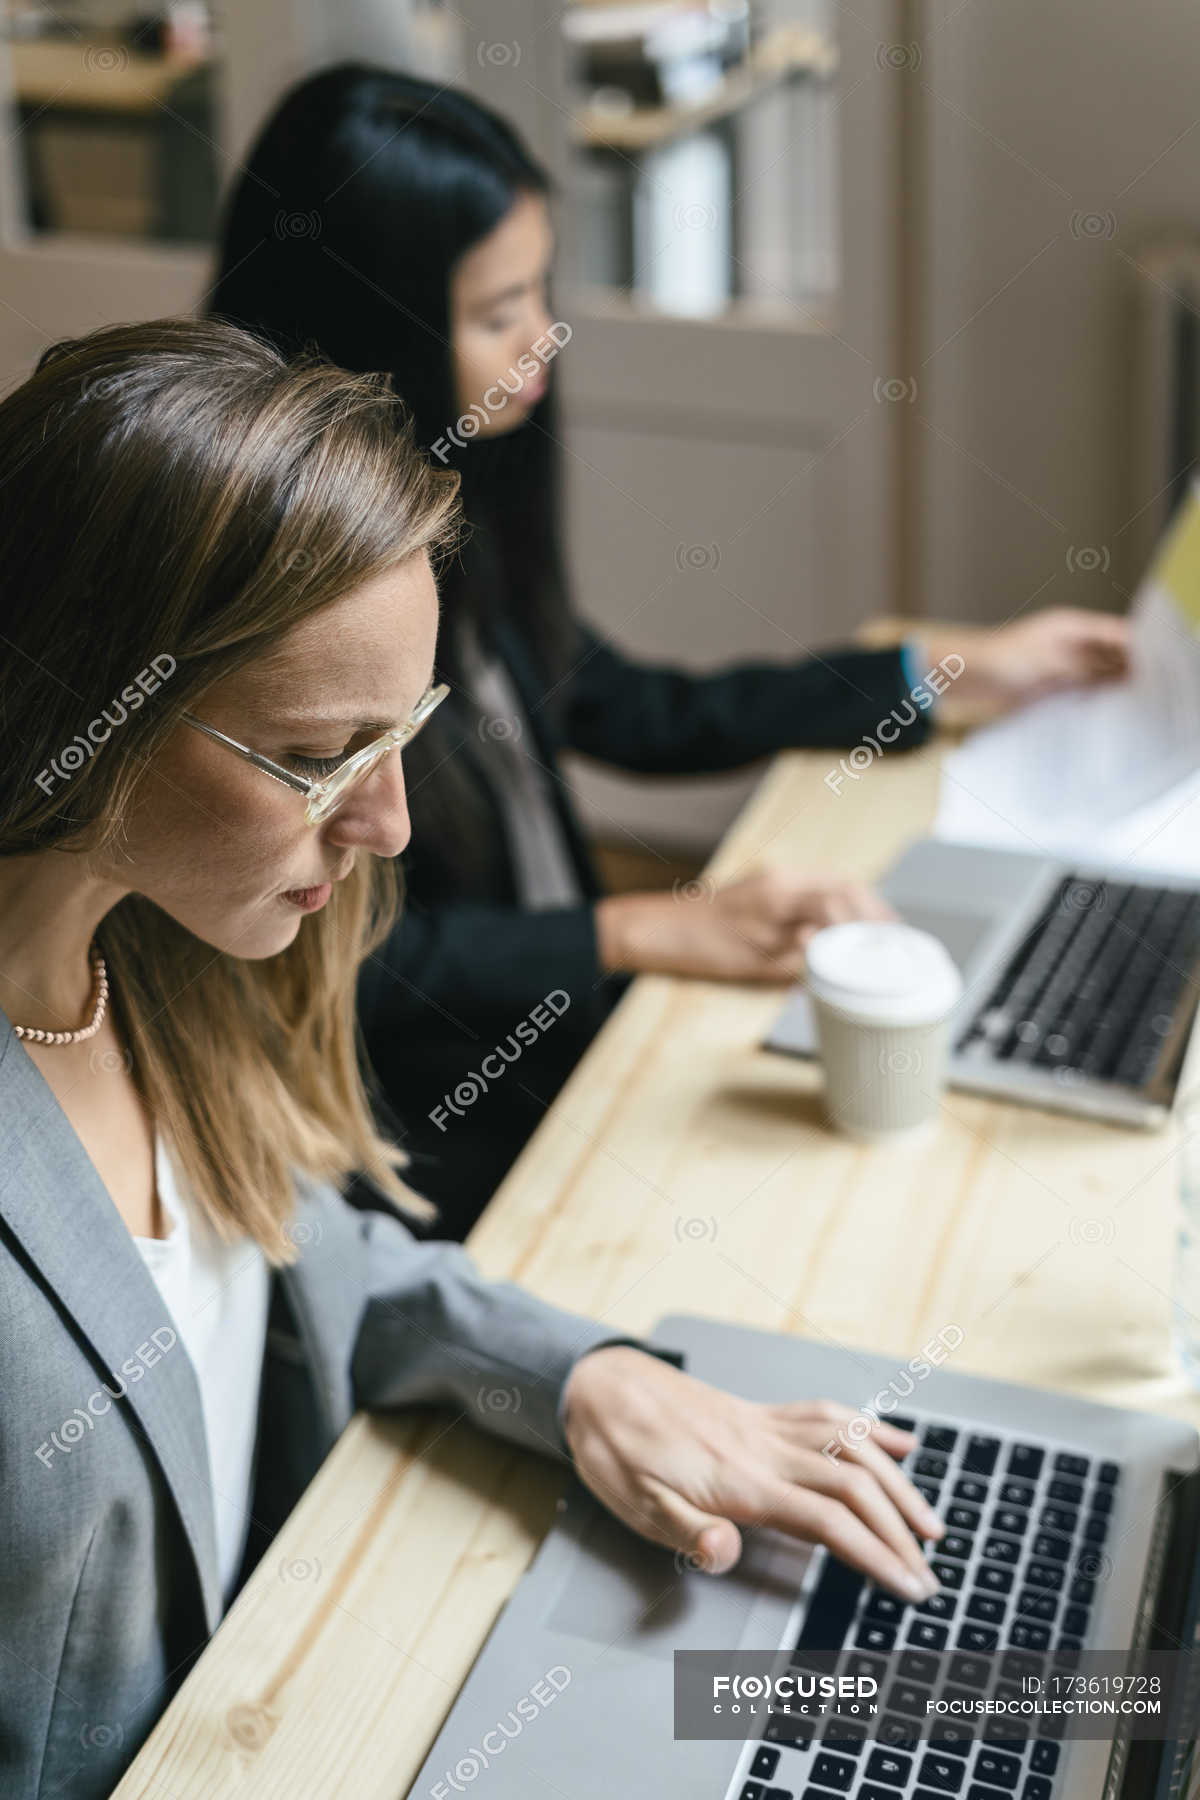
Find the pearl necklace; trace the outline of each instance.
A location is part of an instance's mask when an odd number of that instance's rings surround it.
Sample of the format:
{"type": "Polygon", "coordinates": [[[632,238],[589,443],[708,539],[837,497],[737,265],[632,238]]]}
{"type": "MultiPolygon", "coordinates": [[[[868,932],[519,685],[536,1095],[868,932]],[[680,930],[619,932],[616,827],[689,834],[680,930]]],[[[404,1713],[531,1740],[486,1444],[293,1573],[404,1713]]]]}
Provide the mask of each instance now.
{"type": "Polygon", "coordinates": [[[106,1015],[109,991],[106,965],[103,956],[93,949],[92,958],[96,999],[91,1019],[87,1025],[77,1030],[53,1032],[14,1024],[13,1031],[18,1038],[53,1046],[75,1044],[88,1040],[98,1033],[106,1015]]]}

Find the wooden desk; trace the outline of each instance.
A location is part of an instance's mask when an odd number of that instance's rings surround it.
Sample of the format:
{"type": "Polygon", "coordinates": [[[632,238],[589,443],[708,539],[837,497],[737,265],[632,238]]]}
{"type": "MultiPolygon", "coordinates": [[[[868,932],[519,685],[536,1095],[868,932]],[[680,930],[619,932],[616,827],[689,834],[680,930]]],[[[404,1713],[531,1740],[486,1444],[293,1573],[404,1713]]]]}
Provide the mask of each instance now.
{"type": "MultiPolygon", "coordinates": [[[[699,1311],[746,1323],[868,1346],[905,1358],[948,1323],[965,1332],[954,1365],[1200,1421],[1200,1403],[1172,1367],[1167,1340],[1174,1191],[1173,1141],[951,1094],[935,1144],[887,1153],[838,1140],[822,1125],[813,1073],[757,1049],[778,994],[657,978],[638,981],[569,1083],[473,1236],[473,1249],[490,1275],[516,1279],[558,1303],[640,1333],[668,1310],[699,1311]]],[[[203,1800],[248,1794],[391,1800],[406,1792],[483,1639],[550,1521],[561,1473],[440,1414],[389,1423],[360,1416],[350,1426],[116,1793],[119,1800],[203,1800]]],[[[817,859],[873,876],[932,816],[939,751],[878,762],[835,797],[821,781],[831,759],[814,754],[780,757],[723,847],[712,872],[729,877],[755,860],[817,859]]]]}

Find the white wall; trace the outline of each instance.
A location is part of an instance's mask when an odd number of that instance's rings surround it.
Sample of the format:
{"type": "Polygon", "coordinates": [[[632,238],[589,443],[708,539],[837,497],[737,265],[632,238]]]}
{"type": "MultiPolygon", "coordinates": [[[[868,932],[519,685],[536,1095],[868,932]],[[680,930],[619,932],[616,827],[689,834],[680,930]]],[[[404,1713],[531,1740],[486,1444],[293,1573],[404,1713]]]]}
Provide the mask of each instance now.
{"type": "Polygon", "coordinates": [[[1167,228],[1200,233],[1200,11],[1186,0],[1052,0],[915,0],[920,67],[910,70],[910,92],[925,174],[918,251],[919,329],[908,354],[920,394],[909,421],[909,452],[918,473],[919,552],[911,591],[930,615],[1002,619],[1031,601],[1123,607],[1147,549],[1137,515],[1151,498],[1134,465],[1134,314],[1140,250],[1167,228]],[[1072,573],[1070,552],[1085,546],[1107,554],[1108,572],[1072,573]]]}
{"type": "Polygon", "coordinates": [[[224,79],[226,115],[223,147],[227,154],[227,178],[231,181],[238,169],[237,158],[243,156],[277,101],[288,88],[324,64],[354,57],[405,66],[410,46],[407,0],[354,0],[354,4],[334,4],[332,0],[215,0],[226,48],[224,79]]]}

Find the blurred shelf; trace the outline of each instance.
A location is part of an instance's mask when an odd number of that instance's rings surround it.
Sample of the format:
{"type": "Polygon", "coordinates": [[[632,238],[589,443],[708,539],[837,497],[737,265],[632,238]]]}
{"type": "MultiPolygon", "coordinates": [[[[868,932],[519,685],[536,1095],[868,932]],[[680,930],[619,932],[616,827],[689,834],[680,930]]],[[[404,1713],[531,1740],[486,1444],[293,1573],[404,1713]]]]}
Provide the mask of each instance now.
{"type": "MultiPolygon", "coordinates": [[[[623,114],[602,107],[586,106],[578,110],[573,127],[574,141],[584,147],[635,153],[662,145],[729,117],[772,89],[802,74],[827,80],[837,69],[837,48],[826,35],[805,25],[775,29],[751,50],[745,62],[728,74],[710,97],[693,105],[639,108],[623,114]]],[[[574,4],[598,4],[601,0],[574,0],[574,4]]]]}
{"type": "Polygon", "coordinates": [[[180,77],[201,66],[195,58],[149,54],[97,41],[82,45],[74,40],[11,41],[8,47],[16,99],[25,108],[124,115],[150,114],[160,107],[180,77]]]}

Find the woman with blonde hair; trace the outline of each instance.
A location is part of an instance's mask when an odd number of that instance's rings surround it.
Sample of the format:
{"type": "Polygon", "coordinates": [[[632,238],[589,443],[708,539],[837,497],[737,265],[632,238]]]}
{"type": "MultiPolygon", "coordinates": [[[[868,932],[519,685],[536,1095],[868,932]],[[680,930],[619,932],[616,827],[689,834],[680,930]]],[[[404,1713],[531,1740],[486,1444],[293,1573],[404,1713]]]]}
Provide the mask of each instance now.
{"type": "Polygon", "coordinates": [[[228,325],[180,320],[112,328],[48,351],[34,376],[0,403],[0,553],[5,649],[0,675],[0,1352],[6,1372],[0,1505],[0,1792],[91,1799],[109,1792],[354,1409],[440,1402],[528,1447],[565,1459],[627,1525],[720,1571],[738,1559],[739,1527],[769,1523],[836,1552],[915,1604],[936,1586],[913,1536],[937,1537],[939,1523],[896,1465],[913,1439],[886,1426],[836,1462],[820,1452],[842,1410],[817,1401],[761,1407],[709,1388],[607,1328],[480,1278],[459,1246],[417,1241],[391,1212],[353,1210],[338,1188],[360,1166],[389,1197],[408,1199],[395,1149],[376,1134],[358,1070],[354,1029],[355,977],[396,917],[395,862],[409,835],[401,751],[441,697],[431,686],[437,607],[433,564],[455,530],[455,479],[417,455],[386,379],[295,361],[228,325]],[[488,1405],[498,1387],[516,1397],[506,1411],[488,1405]]]}

